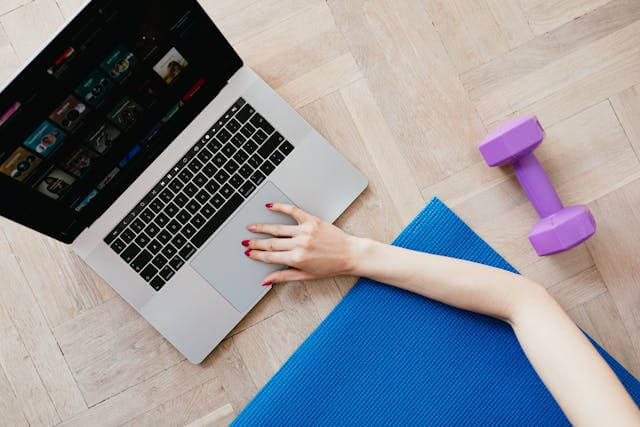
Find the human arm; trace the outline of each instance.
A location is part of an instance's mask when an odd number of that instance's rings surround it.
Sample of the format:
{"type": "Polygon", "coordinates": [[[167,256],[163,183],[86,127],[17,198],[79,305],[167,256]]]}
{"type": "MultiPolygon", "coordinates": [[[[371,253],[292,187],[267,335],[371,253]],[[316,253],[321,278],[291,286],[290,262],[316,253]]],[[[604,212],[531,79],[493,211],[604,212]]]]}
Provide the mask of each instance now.
{"type": "Polygon", "coordinates": [[[266,281],[275,283],[293,280],[305,280],[342,274],[363,276],[422,295],[456,307],[481,313],[504,320],[512,326],[525,353],[540,377],[572,423],[580,425],[602,424],[635,425],[640,424],[640,416],[637,408],[618,379],[587,339],[545,289],[527,278],[498,269],[474,263],[407,250],[352,236],[291,206],[275,204],[272,209],[292,215],[298,222],[299,226],[255,225],[249,231],[262,232],[278,237],[267,239],[255,239],[248,242],[251,258],[261,261],[289,265],[292,269],[276,272],[267,277],[266,281]]]}

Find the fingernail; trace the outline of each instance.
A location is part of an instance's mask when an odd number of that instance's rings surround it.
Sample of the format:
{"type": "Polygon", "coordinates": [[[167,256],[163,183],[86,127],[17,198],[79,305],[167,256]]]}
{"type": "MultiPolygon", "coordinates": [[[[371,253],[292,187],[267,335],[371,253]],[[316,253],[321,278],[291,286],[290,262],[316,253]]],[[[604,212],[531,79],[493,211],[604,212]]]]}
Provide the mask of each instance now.
{"type": "Polygon", "coordinates": [[[243,240],[241,243],[243,246],[248,247],[250,243],[250,241],[248,240],[243,240]]]}
{"type": "Polygon", "coordinates": [[[248,225],[247,228],[249,231],[254,231],[256,227],[256,226],[252,224],[253,225],[248,225]]]}
{"type": "Polygon", "coordinates": [[[269,286],[270,286],[274,283],[270,282],[266,282],[262,284],[262,286],[266,287],[269,286]]]}
{"type": "Polygon", "coordinates": [[[269,209],[273,208],[273,203],[268,203],[264,206],[267,206],[265,207],[269,209]]]}
{"type": "Polygon", "coordinates": [[[251,250],[246,250],[244,253],[247,257],[250,256],[251,250]]]}

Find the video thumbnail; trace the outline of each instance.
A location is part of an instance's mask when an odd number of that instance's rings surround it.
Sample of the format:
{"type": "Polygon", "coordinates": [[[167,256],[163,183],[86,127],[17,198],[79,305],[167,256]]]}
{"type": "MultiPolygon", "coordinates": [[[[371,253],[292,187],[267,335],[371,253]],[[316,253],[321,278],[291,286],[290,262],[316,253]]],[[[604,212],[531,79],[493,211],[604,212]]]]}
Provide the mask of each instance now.
{"type": "Polygon", "coordinates": [[[123,130],[129,130],[138,121],[144,110],[142,107],[130,98],[127,97],[122,100],[108,116],[115,124],[123,130]]]}
{"type": "Polygon", "coordinates": [[[137,62],[136,58],[133,53],[126,48],[123,44],[119,44],[114,50],[100,65],[101,69],[110,77],[120,83],[124,82],[131,73],[133,68],[136,66],[137,62]]]}
{"type": "Polygon", "coordinates": [[[57,78],[58,78],[67,70],[72,59],[75,53],[75,49],[72,47],[68,47],[54,62],[47,70],[47,73],[57,78]]]}
{"type": "Polygon", "coordinates": [[[89,170],[92,165],[94,161],[98,156],[95,152],[83,147],[81,147],[71,153],[69,157],[65,160],[62,166],[63,168],[77,177],[81,176],[89,170]]]}
{"type": "Polygon", "coordinates": [[[48,173],[38,186],[37,190],[41,193],[53,199],[57,200],[68,191],[71,185],[75,182],[75,178],[59,169],[55,169],[48,173]]]}
{"type": "Polygon", "coordinates": [[[108,93],[113,88],[113,84],[100,70],[94,70],[76,89],[76,94],[91,106],[96,107],[100,106],[104,101],[108,93]]]}
{"type": "Polygon", "coordinates": [[[171,84],[182,72],[189,64],[174,46],[153,68],[154,70],[167,84],[171,84]]]}
{"type": "Polygon", "coordinates": [[[57,124],[63,129],[70,132],[78,126],[89,112],[88,107],[83,103],[74,95],[69,95],[63,102],[49,117],[50,120],[57,124]]]}
{"type": "Polygon", "coordinates": [[[0,172],[21,182],[25,180],[29,175],[29,174],[35,170],[42,160],[36,155],[21,147],[18,147],[13,153],[0,167],[0,172]]]}
{"type": "Polygon", "coordinates": [[[82,211],[97,195],[99,193],[94,189],[74,208],[78,212],[82,211]]]}
{"type": "Polygon", "coordinates": [[[42,156],[47,157],[60,146],[60,144],[66,136],[66,133],[47,121],[45,121],[30,136],[24,143],[24,145],[42,156]]]}
{"type": "Polygon", "coordinates": [[[18,110],[21,106],[22,105],[20,102],[16,102],[3,114],[0,117],[0,126],[4,125],[18,110]]]}
{"type": "Polygon", "coordinates": [[[99,190],[103,190],[115,177],[120,171],[119,167],[115,167],[97,186],[98,191],[99,190]]]}
{"type": "Polygon", "coordinates": [[[108,151],[112,147],[113,143],[119,136],[121,134],[120,130],[110,123],[106,122],[100,124],[96,131],[92,133],[88,140],[88,145],[97,152],[102,154],[108,151]]]}

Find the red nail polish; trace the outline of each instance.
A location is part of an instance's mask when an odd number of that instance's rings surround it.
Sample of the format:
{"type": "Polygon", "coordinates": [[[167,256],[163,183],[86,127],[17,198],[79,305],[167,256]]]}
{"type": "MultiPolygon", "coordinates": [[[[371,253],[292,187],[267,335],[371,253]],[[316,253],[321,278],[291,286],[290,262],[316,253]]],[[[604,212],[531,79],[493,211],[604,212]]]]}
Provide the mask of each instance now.
{"type": "Polygon", "coordinates": [[[246,256],[250,256],[250,254],[251,250],[248,250],[244,252],[246,256]]]}
{"type": "Polygon", "coordinates": [[[273,208],[273,203],[268,203],[264,206],[267,206],[265,207],[269,209],[273,208]]]}
{"type": "Polygon", "coordinates": [[[241,243],[243,246],[248,247],[250,243],[250,241],[248,240],[243,240],[241,243]]]}
{"type": "Polygon", "coordinates": [[[263,286],[270,286],[274,283],[270,282],[266,282],[261,285],[263,286]]]}

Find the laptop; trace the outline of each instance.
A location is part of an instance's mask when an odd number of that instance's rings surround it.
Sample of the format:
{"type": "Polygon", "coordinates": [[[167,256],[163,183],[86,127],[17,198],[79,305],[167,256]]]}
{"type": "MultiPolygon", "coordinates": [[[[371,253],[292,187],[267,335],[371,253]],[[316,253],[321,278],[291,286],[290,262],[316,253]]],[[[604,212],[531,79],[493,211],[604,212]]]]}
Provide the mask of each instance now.
{"type": "Polygon", "coordinates": [[[0,215],[67,244],[191,362],[200,363],[268,291],[261,279],[280,267],[255,262],[244,255],[241,241],[250,237],[245,227],[253,223],[293,223],[292,219],[264,208],[267,202],[291,203],[325,220],[334,221],[367,186],[367,179],[245,64],[195,0],[160,2],[149,0],[92,0],[13,78],[0,94],[0,190],[4,196],[0,215]]]}

